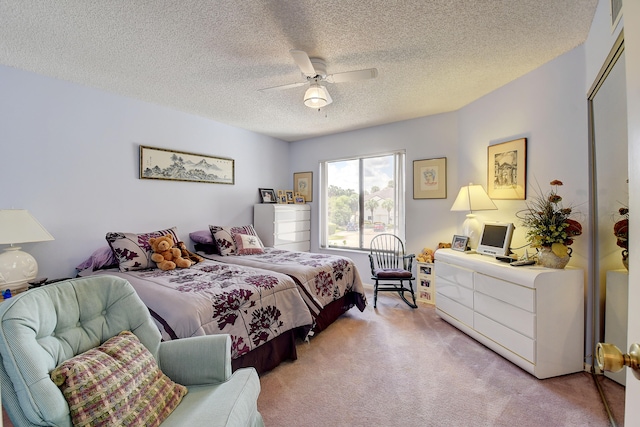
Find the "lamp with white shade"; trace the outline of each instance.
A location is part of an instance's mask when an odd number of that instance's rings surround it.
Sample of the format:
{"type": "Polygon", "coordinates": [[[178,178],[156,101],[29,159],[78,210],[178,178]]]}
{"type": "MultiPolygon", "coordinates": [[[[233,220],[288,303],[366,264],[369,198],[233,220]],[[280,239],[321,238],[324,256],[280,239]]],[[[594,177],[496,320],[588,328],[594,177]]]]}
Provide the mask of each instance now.
{"type": "Polygon", "coordinates": [[[482,228],[480,223],[473,212],[487,210],[497,210],[497,206],[493,202],[481,185],[475,185],[471,183],[467,186],[463,186],[460,190],[450,211],[469,211],[463,224],[462,234],[469,237],[469,247],[473,249],[477,247],[482,228]]]}
{"type": "Polygon", "coordinates": [[[11,245],[0,254],[0,290],[9,289],[13,293],[26,289],[29,282],[36,278],[38,271],[37,261],[30,255],[22,250],[13,244],[48,241],[54,240],[53,236],[26,210],[10,210],[0,210],[0,244],[7,244],[11,245]]]}

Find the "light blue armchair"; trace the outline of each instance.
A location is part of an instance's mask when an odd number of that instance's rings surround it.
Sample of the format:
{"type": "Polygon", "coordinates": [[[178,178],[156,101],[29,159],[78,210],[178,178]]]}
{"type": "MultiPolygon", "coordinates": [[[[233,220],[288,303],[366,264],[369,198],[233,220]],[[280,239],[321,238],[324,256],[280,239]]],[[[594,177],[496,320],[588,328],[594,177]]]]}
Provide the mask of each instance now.
{"type": "Polygon", "coordinates": [[[160,368],[171,380],[188,387],[188,393],[161,426],[263,426],[262,418],[257,409],[257,400],[260,390],[259,378],[253,368],[240,369],[231,374],[230,341],[229,335],[216,335],[162,342],[160,334],[145,306],[127,281],[113,276],[96,276],[60,282],[20,294],[0,304],[0,380],[3,405],[15,426],[72,426],[69,407],[62,393],[50,378],[49,373],[60,363],[101,344],[124,330],[131,330],[155,358],[160,368]]]}

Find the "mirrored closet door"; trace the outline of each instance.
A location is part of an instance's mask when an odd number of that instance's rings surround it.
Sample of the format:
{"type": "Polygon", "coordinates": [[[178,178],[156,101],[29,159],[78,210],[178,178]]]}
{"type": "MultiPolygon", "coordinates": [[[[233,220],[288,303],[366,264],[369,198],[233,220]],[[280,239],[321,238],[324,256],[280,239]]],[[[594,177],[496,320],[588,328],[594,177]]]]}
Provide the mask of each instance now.
{"type": "MultiPolygon", "coordinates": [[[[593,217],[593,260],[590,275],[593,281],[594,321],[593,328],[595,342],[607,342],[617,345],[624,353],[628,347],[626,341],[628,272],[623,263],[623,248],[614,234],[614,224],[623,218],[618,209],[628,207],[628,159],[625,60],[623,35],[621,34],[603,67],[589,94],[590,143],[592,204],[591,209],[593,217]]],[[[624,370],[620,373],[605,373],[604,377],[600,376],[600,385],[610,406],[619,406],[624,404],[611,396],[607,397],[605,381],[614,381],[624,386],[624,370]]]]}

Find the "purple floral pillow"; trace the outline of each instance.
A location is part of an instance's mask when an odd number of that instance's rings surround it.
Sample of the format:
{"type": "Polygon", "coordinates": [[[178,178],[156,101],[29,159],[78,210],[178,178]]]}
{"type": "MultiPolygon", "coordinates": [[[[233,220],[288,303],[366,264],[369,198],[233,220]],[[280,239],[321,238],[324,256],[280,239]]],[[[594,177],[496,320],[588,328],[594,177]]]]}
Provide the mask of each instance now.
{"type": "Polygon", "coordinates": [[[224,256],[237,254],[237,248],[234,239],[234,235],[241,234],[257,236],[256,232],[253,225],[241,226],[216,226],[210,225],[209,227],[214,240],[218,248],[219,253],[224,256]]]}
{"type": "Polygon", "coordinates": [[[109,244],[118,263],[119,268],[121,272],[131,271],[151,268],[155,268],[156,264],[151,260],[152,250],[148,240],[153,237],[159,237],[168,234],[172,236],[175,245],[179,241],[176,227],[171,228],[148,233],[140,234],[117,232],[110,232],[106,234],[106,239],[109,244]]]}

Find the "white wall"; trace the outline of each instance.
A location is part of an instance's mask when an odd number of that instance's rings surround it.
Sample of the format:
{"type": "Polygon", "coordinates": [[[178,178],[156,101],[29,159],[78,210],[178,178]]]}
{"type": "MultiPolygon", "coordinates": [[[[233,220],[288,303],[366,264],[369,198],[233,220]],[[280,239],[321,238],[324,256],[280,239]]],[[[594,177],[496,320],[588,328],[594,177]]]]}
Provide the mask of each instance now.
{"type": "Polygon", "coordinates": [[[109,231],[145,232],[177,225],[180,238],[188,242],[188,233],[212,224],[244,224],[253,222],[253,204],[258,202],[258,187],[290,188],[291,177],[287,170],[275,165],[289,164],[288,143],[166,108],[19,70],[0,66],[0,209],[13,208],[28,209],[56,239],[51,242],[24,244],[24,248],[38,260],[41,277],[57,278],[75,275],[74,267],[105,242],[104,235],[109,231]],[[235,185],[146,180],[139,180],[139,144],[235,159],[235,185]]]}

